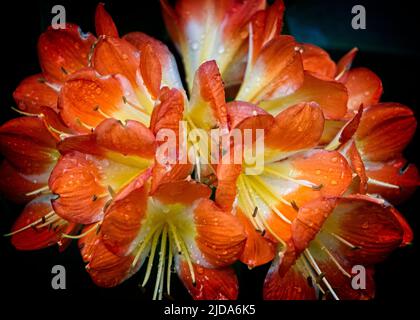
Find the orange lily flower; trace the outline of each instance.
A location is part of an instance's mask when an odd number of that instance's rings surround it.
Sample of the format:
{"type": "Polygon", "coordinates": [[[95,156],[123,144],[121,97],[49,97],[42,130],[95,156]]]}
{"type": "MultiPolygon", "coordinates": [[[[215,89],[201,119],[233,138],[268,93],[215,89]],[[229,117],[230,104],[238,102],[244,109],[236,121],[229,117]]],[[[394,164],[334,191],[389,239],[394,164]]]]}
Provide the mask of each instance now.
{"type": "Polygon", "coordinates": [[[297,209],[311,201],[325,197],[341,196],[347,189],[352,179],[352,172],[345,159],[340,153],[335,151],[315,150],[309,150],[317,145],[323,131],[324,119],[323,114],[318,104],[314,103],[302,103],[284,110],[275,117],[257,107],[247,104],[234,102],[229,105],[228,112],[233,114],[231,118],[235,123],[231,125],[236,128],[265,128],[264,143],[264,167],[261,173],[256,175],[246,175],[247,164],[219,164],[218,169],[218,186],[216,192],[216,201],[227,210],[237,210],[239,215],[247,226],[248,239],[241,260],[251,267],[257,266],[272,260],[274,256],[274,248],[267,239],[275,243],[279,243],[284,247],[292,235],[290,226],[297,213],[297,209]],[[242,113],[243,119],[235,119],[234,115],[239,108],[242,113]],[[237,198],[237,209],[234,204],[237,198]]]}
{"type": "Polygon", "coordinates": [[[150,278],[155,255],[159,257],[157,276],[154,287],[153,298],[161,298],[165,290],[170,295],[170,283],[173,264],[180,278],[194,299],[236,299],[238,292],[237,278],[231,269],[225,268],[235,261],[242,250],[245,238],[243,228],[238,219],[217,207],[209,198],[210,190],[207,186],[191,181],[185,180],[161,184],[154,192],[150,192],[150,186],[143,178],[139,178],[122,193],[116,196],[113,202],[108,208],[99,234],[83,240],[82,253],[87,264],[87,270],[98,285],[106,287],[115,286],[133,274],[148,260],[142,285],[146,285],[150,278]]]}

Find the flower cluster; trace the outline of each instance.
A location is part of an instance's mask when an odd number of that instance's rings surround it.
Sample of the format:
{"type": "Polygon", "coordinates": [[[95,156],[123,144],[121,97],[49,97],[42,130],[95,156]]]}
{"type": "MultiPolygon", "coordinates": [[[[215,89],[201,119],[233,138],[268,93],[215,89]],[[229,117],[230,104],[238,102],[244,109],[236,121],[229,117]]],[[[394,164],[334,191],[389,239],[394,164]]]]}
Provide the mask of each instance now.
{"type": "MultiPolygon", "coordinates": [[[[263,0],[178,0],[175,6],[161,0],[163,14],[169,33],[183,59],[187,88],[183,87],[174,57],[163,43],[138,31],[120,37],[112,19],[102,4],[98,5],[95,17],[96,35],[82,33],[76,25],[68,24],[62,29],[52,26],[39,37],[38,50],[42,73],[25,78],[13,94],[21,116],[6,123],[0,127],[0,149],[5,158],[0,170],[0,188],[10,199],[27,204],[8,235],[18,250],[32,250],[57,245],[63,251],[72,239],[77,239],[86,269],[97,286],[114,287],[142,269],[144,273],[143,287],[154,277],[153,297],[161,299],[164,293],[170,294],[171,276],[175,271],[194,299],[237,299],[239,287],[233,264],[239,261],[251,268],[272,262],[263,289],[265,299],[368,299],[374,296],[373,267],[395,249],[411,242],[413,233],[404,218],[393,206],[408,197],[420,182],[417,169],[403,158],[402,153],[415,131],[416,121],[410,108],[397,103],[381,103],[382,83],[373,72],[365,68],[350,68],[357,50],[353,49],[336,64],[323,49],[313,45],[298,43],[292,36],[281,35],[284,7],[282,0],[269,5],[263,0]],[[233,136],[233,132],[255,131],[263,130],[263,149],[257,149],[265,163],[263,169],[251,175],[247,170],[254,165],[245,157],[261,139],[253,139],[249,145],[233,136]],[[194,155],[192,162],[162,161],[171,151],[162,147],[166,142],[160,135],[163,129],[174,131],[176,146],[188,145],[194,155]],[[229,142],[228,147],[213,154],[204,143],[213,129],[218,129],[229,142]],[[352,288],[352,269],[356,264],[366,267],[366,287],[352,288]],[[183,138],[182,130],[201,129],[201,136],[183,138]],[[239,149],[240,162],[226,157],[239,149]]],[[[183,156],[175,150],[175,159],[183,156]]]]}

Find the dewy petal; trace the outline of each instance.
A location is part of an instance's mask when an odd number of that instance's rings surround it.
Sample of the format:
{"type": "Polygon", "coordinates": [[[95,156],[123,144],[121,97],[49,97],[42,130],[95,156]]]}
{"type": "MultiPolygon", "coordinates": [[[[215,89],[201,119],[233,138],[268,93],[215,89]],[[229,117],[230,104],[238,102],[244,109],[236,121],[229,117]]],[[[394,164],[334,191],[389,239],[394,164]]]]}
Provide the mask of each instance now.
{"type": "Polygon", "coordinates": [[[341,195],[346,191],[352,180],[352,171],[344,157],[339,153],[334,151],[330,152],[322,150],[312,150],[301,156],[296,156],[285,161],[286,162],[290,161],[290,165],[292,165],[291,177],[295,179],[310,181],[321,188],[320,190],[324,197],[341,195]]]}
{"type": "Polygon", "coordinates": [[[96,45],[92,58],[92,66],[103,76],[116,74],[121,75],[129,81],[138,101],[136,105],[142,109],[144,109],[150,114],[153,108],[160,84],[156,84],[162,77],[162,71],[158,57],[153,51],[149,49],[149,53],[143,52],[145,56],[141,58],[141,52],[133,45],[124,39],[104,36],[100,39],[96,45]]]}
{"type": "Polygon", "coordinates": [[[324,243],[336,244],[330,248],[334,251],[339,250],[341,255],[350,261],[355,264],[363,264],[371,265],[383,261],[387,255],[402,244],[404,232],[403,228],[393,211],[392,207],[380,200],[358,195],[340,199],[337,205],[324,224],[323,229],[324,243]],[[345,245],[337,240],[337,236],[342,239],[348,242],[351,246],[345,245]]]}
{"type": "Polygon", "coordinates": [[[11,120],[4,124],[0,128],[0,148],[1,152],[12,166],[20,173],[32,178],[36,179],[45,174],[48,175],[51,169],[58,157],[58,153],[56,149],[56,142],[54,138],[46,128],[42,120],[37,117],[19,117],[11,120]]]}
{"type": "Polygon", "coordinates": [[[206,185],[192,181],[181,180],[183,181],[178,181],[163,183],[159,186],[153,194],[153,197],[157,199],[161,202],[165,204],[178,203],[185,205],[192,205],[193,202],[199,199],[204,198],[206,199],[210,197],[211,191],[206,185]]]}
{"type": "Polygon", "coordinates": [[[160,103],[156,105],[153,111],[150,123],[150,128],[155,135],[157,135],[161,129],[171,129],[178,137],[179,133],[179,127],[180,123],[183,119],[184,106],[185,102],[184,96],[181,91],[175,89],[170,89],[167,87],[163,87],[160,93],[159,99],[160,103]]]}
{"type": "Polygon", "coordinates": [[[82,33],[79,27],[72,24],[66,23],[66,29],[54,29],[51,27],[40,36],[38,43],[38,53],[41,67],[46,80],[55,83],[61,83],[71,74],[78,70],[88,66],[89,59],[89,55],[92,46],[96,40],[94,36],[89,33],[86,34],[82,33]]]}
{"type": "Polygon", "coordinates": [[[135,258],[131,255],[122,257],[115,255],[109,251],[102,241],[99,241],[95,246],[91,255],[90,261],[86,267],[91,277],[95,284],[101,287],[113,287],[119,284],[136,272],[132,269],[132,263],[135,258]]]}
{"type": "MultiPolygon", "coordinates": [[[[35,250],[45,248],[56,244],[61,238],[61,233],[65,233],[69,223],[67,223],[57,228],[53,226],[53,227],[46,226],[39,228],[36,226],[32,227],[12,235],[11,240],[12,244],[19,250],[35,250]]],[[[13,225],[11,232],[13,232],[23,228],[35,222],[53,211],[51,203],[53,196],[51,195],[44,195],[36,198],[27,204],[21,214],[13,225]]]]}
{"type": "Polygon", "coordinates": [[[302,56],[302,60],[304,69],[321,78],[322,79],[333,79],[336,73],[336,64],[331,59],[329,55],[326,51],[319,47],[311,44],[302,44],[299,46],[303,49],[302,56]]]}
{"type": "Polygon", "coordinates": [[[405,218],[400,212],[393,207],[389,208],[394,215],[394,216],[398,221],[403,230],[403,236],[402,241],[400,245],[402,247],[412,244],[413,239],[414,235],[413,231],[405,218]]]}
{"type": "Polygon", "coordinates": [[[280,257],[276,258],[271,265],[264,282],[263,293],[263,298],[266,300],[314,300],[317,298],[313,287],[309,284],[308,277],[309,276],[302,261],[296,258],[294,251],[288,249],[287,253],[280,253],[280,257]]]}
{"type": "Polygon", "coordinates": [[[270,40],[262,49],[258,57],[253,65],[248,64],[244,80],[238,93],[236,100],[248,101],[254,103],[258,103],[263,100],[271,100],[293,93],[296,89],[300,87],[303,81],[303,71],[301,58],[299,52],[295,50],[297,44],[292,36],[279,35],[270,40]]]}
{"type": "Polygon", "coordinates": [[[218,182],[215,195],[216,203],[222,208],[228,212],[231,212],[237,193],[237,179],[242,171],[242,164],[227,163],[223,163],[223,162],[217,166],[217,178],[218,182]]]}
{"type": "Polygon", "coordinates": [[[164,19],[171,37],[181,54],[183,59],[186,72],[187,81],[191,90],[194,73],[203,62],[210,60],[216,60],[220,68],[222,76],[232,61],[233,58],[248,36],[246,29],[247,24],[255,12],[265,8],[265,1],[261,0],[248,0],[241,2],[226,0],[217,2],[206,0],[202,1],[184,0],[178,0],[174,9],[168,3],[168,1],[161,1],[164,19]]]}
{"type": "Polygon", "coordinates": [[[100,38],[95,47],[92,57],[92,66],[102,75],[120,74],[126,77],[134,85],[136,82],[136,74],[140,61],[140,53],[134,46],[125,40],[113,37],[105,36],[100,38]]]}
{"type": "Polygon", "coordinates": [[[94,133],[96,137],[96,143],[100,146],[114,152],[120,153],[125,156],[135,156],[147,159],[154,159],[156,146],[154,134],[145,126],[141,123],[133,120],[129,120],[124,124],[114,119],[106,119],[95,129],[94,133]]]}
{"type": "Polygon", "coordinates": [[[115,119],[109,119],[101,123],[91,135],[81,135],[68,138],[59,143],[58,149],[64,154],[53,171],[49,183],[51,190],[60,197],[54,201],[54,207],[57,213],[71,221],[83,223],[92,223],[103,218],[105,204],[113,197],[113,193],[123,192],[140,174],[150,174],[148,168],[153,166],[155,145],[154,137],[151,131],[138,122],[128,121],[124,127],[115,119]]]}
{"type": "Polygon", "coordinates": [[[145,215],[147,206],[148,190],[142,178],[143,184],[136,182],[136,187],[127,194],[123,196],[120,195],[108,208],[104,219],[102,225],[101,231],[103,235],[103,241],[107,248],[113,253],[117,255],[122,256],[129,254],[132,250],[131,245],[137,236],[139,232],[143,219],[145,215]]]}
{"type": "Polygon", "coordinates": [[[377,161],[386,161],[398,157],[414,135],[417,123],[412,110],[405,106],[397,103],[382,103],[365,109],[358,129],[355,137],[357,146],[364,160],[377,161]]]}
{"type": "Polygon", "coordinates": [[[97,6],[95,14],[95,27],[97,36],[101,36],[102,35],[114,37],[118,38],[118,32],[114,22],[112,18],[109,14],[105,9],[103,3],[99,3],[97,6]]]}
{"type": "Polygon", "coordinates": [[[246,235],[246,242],[241,256],[240,261],[246,264],[249,268],[253,268],[264,264],[272,261],[275,256],[275,247],[274,243],[263,237],[260,233],[256,231],[254,226],[251,224],[249,220],[243,213],[239,212],[237,216],[241,221],[244,227],[246,235]]]}
{"type": "Polygon", "coordinates": [[[223,128],[227,128],[227,116],[224,86],[218,67],[215,61],[209,61],[202,64],[196,72],[189,106],[187,110],[188,115],[198,127],[207,130],[209,130],[215,127],[223,128]]]}
{"type": "Polygon", "coordinates": [[[176,270],[182,282],[194,300],[236,300],[238,295],[239,289],[238,280],[234,271],[232,268],[213,268],[215,269],[206,268],[196,264],[193,265],[195,277],[195,285],[192,284],[191,274],[187,262],[179,254],[176,258],[176,270]]]}
{"type": "MultiPolygon", "coordinates": [[[[272,127],[267,130],[265,137],[265,146],[270,149],[274,149],[278,152],[287,152],[308,149],[317,145],[322,135],[324,127],[324,117],[321,109],[318,104],[311,102],[313,103],[302,103],[288,108],[280,113],[275,117],[275,121],[272,127]]],[[[265,152],[269,152],[267,149],[265,152]]]]}
{"type": "Polygon", "coordinates": [[[409,198],[420,184],[420,176],[417,167],[413,164],[408,164],[406,160],[402,158],[397,158],[384,163],[365,161],[366,174],[369,178],[389,184],[397,187],[390,187],[385,185],[381,186],[380,184],[368,183],[368,193],[373,194],[379,194],[386,199],[394,204],[398,204],[409,198]]]}
{"type": "Polygon", "coordinates": [[[360,105],[367,107],[378,103],[383,92],[382,83],[379,77],[374,73],[368,69],[364,68],[355,68],[350,70],[346,76],[344,83],[348,91],[348,95],[349,97],[347,107],[348,105],[348,111],[350,114],[359,109],[360,105]]]}
{"type": "Polygon", "coordinates": [[[351,166],[353,171],[356,173],[359,178],[359,185],[357,191],[357,193],[364,194],[366,194],[368,190],[368,177],[366,173],[366,170],[365,165],[356,147],[354,142],[352,141],[348,149],[347,148],[347,152],[346,156],[348,157],[350,166],[351,166]]]}
{"type": "Polygon", "coordinates": [[[179,74],[178,69],[175,58],[169,50],[166,45],[159,41],[141,32],[130,32],[122,38],[129,42],[133,45],[139,50],[141,55],[144,49],[150,46],[153,50],[154,54],[156,54],[162,68],[162,85],[181,90],[183,90],[183,86],[179,74]]]}
{"type": "Polygon", "coordinates": [[[303,206],[299,209],[298,213],[291,226],[292,230],[293,242],[298,254],[304,251],[308,247],[310,242],[315,238],[321,229],[325,221],[333,210],[336,204],[336,199],[321,199],[309,203],[303,206]]]}
{"type": "Polygon", "coordinates": [[[196,234],[195,240],[197,247],[205,259],[209,266],[218,267],[228,266],[237,260],[243,249],[245,243],[246,237],[243,227],[239,220],[234,216],[221,210],[210,199],[201,199],[195,206],[193,210],[194,220],[197,236],[196,234]]]}
{"type": "Polygon", "coordinates": [[[277,114],[279,110],[301,102],[309,102],[314,101],[320,105],[324,113],[325,119],[341,119],[346,114],[347,108],[347,102],[348,96],[346,87],[342,84],[336,81],[331,80],[331,81],[322,80],[307,72],[305,72],[304,81],[301,87],[292,93],[283,97],[269,101],[264,101],[259,104],[259,106],[273,114],[277,114]]]}
{"type": "Polygon", "coordinates": [[[25,78],[19,85],[16,89],[13,94],[14,99],[19,109],[29,113],[38,114],[40,113],[42,107],[49,107],[55,110],[57,110],[58,93],[45,82],[47,81],[43,78],[43,74],[37,74],[32,76],[25,78]]]}
{"type": "Polygon", "coordinates": [[[227,104],[227,110],[229,126],[231,130],[236,128],[241,129],[268,129],[272,126],[274,122],[274,118],[273,116],[257,106],[246,102],[236,101],[232,101],[227,104]]]}
{"type": "Polygon", "coordinates": [[[117,75],[100,77],[94,71],[89,69],[81,72],[75,75],[68,81],[64,85],[60,93],[59,100],[59,107],[61,116],[66,125],[80,133],[85,133],[89,132],[91,128],[94,128],[106,118],[114,118],[118,120],[125,121],[129,119],[136,120],[148,125],[150,120],[149,114],[141,105],[137,99],[128,81],[122,76],[117,75]]]}
{"type": "MultiPolygon", "coordinates": [[[[156,152],[156,159],[152,174],[153,176],[151,189],[153,193],[159,185],[170,181],[183,180],[192,172],[192,164],[186,163],[182,163],[180,153],[179,155],[180,145],[184,145],[184,143],[179,135],[180,124],[183,119],[184,106],[185,100],[184,96],[179,90],[163,87],[160,94],[159,99],[160,103],[154,108],[152,115],[150,127],[153,133],[158,137],[161,130],[172,130],[177,139],[176,144],[177,149],[175,163],[172,163],[165,160],[168,155],[169,150],[163,154],[156,152]]],[[[157,141],[157,145],[161,146],[166,141],[157,141]]]]}
{"type": "Polygon", "coordinates": [[[285,8],[284,4],[282,0],[276,0],[273,5],[269,6],[264,10],[258,11],[253,17],[251,23],[250,53],[250,63],[254,64],[263,46],[271,40],[276,36],[280,34],[283,26],[283,17],[285,8]]]}
{"type": "Polygon", "coordinates": [[[53,207],[57,214],[69,221],[85,224],[96,222],[103,218],[103,209],[106,203],[111,197],[108,193],[106,185],[101,184],[103,177],[104,163],[102,163],[92,156],[76,152],[69,152],[60,159],[51,174],[49,181],[49,186],[52,192],[59,196],[53,202],[53,207]]]}
{"type": "Polygon", "coordinates": [[[154,51],[152,45],[146,45],[141,52],[140,67],[140,71],[144,82],[153,99],[155,99],[159,96],[162,79],[162,69],[159,58],[154,51]]]}

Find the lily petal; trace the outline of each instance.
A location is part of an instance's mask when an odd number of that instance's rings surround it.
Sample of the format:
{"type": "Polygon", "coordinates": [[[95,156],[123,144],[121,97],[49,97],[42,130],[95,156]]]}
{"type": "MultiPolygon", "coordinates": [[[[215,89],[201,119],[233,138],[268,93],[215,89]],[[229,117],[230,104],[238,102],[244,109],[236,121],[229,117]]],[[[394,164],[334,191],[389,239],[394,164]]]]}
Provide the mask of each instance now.
{"type": "Polygon", "coordinates": [[[25,78],[19,85],[14,92],[13,96],[19,109],[29,113],[38,114],[40,113],[42,107],[48,107],[56,111],[57,111],[58,94],[57,91],[48,85],[43,77],[43,74],[38,74],[25,78]]]}
{"type": "Polygon", "coordinates": [[[103,3],[99,3],[96,8],[95,17],[95,27],[97,36],[106,35],[104,36],[109,36],[117,38],[119,37],[117,29],[114,22],[112,18],[109,14],[105,9],[103,3]]]}
{"type": "Polygon", "coordinates": [[[415,118],[411,109],[403,105],[395,103],[382,103],[365,109],[355,136],[357,146],[364,160],[377,161],[386,161],[398,157],[414,135],[417,123],[415,118]]]}
{"type": "Polygon", "coordinates": [[[349,113],[356,112],[359,108],[361,104],[366,107],[378,103],[383,92],[382,83],[379,77],[374,73],[368,69],[364,68],[354,68],[349,71],[344,82],[345,85],[348,91],[349,98],[347,103],[349,113]]]}
{"type": "Polygon", "coordinates": [[[137,120],[148,125],[150,120],[150,116],[137,99],[128,81],[122,76],[117,75],[113,76],[100,77],[92,70],[87,70],[75,75],[68,81],[64,85],[60,93],[59,102],[60,113],[66,125],[80,133],[85,133],[94,128],[106,118],[114,118],[118,120],[125,121],[131,119],[137,120]]]}
{"type": "Polygon", "coordinates": [[[67,23],[65,29],[54,29],[51,27],[40,36],[38,43],[38,53],[41,67],[46,80],[55,83],[59,83],[64,82],[69,75],[83,68],[88,66],[89,56],[92,46],[96,40],[91,33],[83,34],[78,26],[67,23]]]}
{"type": "Polygon", "coordinates": [[[194,300],[236,300],[239,292],[239,286],[237,277],[233,269],[229,268],[216,268],[214,269],[206,268],[196,264],[193,265],[195,277],[195,285],[193,285],[191,277],[190,270],[186,261],[180,257],[176,257],[176,270],[182,282],[194,300]]]}
{"type": "Polygon", "coordinates": [[[187,111],[189,116],[198,127],[207,130],[209,130],[215,127],[223,128],[227,128],[227,115],[225,97],[223,82],[217,65],[215,61],[209,61],[202,64],[197,71],[195,77],[189,107],[187,111]]]}
{"type": "Polygon", "coordinates": [[[303,51],[302,54],[302,60],[304,69],[321,78],[322,79],[333,79],[336,73],[336,64],[331,59],[329,55],[326,51],[319,47],[311,44],[302,44],[301,46],[303,51]]]}
{"type": "Polygon", "coordinates": [[[347,102],[348,96],[346,87],[342,84],[336,81],[330,81],[322,80],[314,76],[307,72],[305,72],[303,84],[298,89],[283,97],[269,101],[264,101],[259,104],[259,106],[273,114],[277,114],[281,110],[289,106],[303,102],[315,102],[320,105],[324,113],[325,119],[342,119],[346,112],[347,108],[347,102]]]}

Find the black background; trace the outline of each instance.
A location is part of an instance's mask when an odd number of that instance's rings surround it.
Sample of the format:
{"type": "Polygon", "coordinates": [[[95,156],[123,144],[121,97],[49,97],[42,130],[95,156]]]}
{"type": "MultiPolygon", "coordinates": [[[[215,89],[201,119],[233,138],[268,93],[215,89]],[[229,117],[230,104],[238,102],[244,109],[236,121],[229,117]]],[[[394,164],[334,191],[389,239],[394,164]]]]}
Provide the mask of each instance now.
{"type": "MultiPolygon", "coordinates": [[[[415,1],[400,0],[397,4],[380,1],[325,1],[286,1],[286,23],[285,32],[296,36],[298,40],[322,45],[336,60],[355,45],[361,49],[353,66],[366,66],[378,74],[383,81],[384,89],[383,101],[396,101],[410,106],[418,116],[418,84],[419,61],[418,47],[419,15],[416,11],[415,1]],[[367,13],[367,30],[353,30],[351,26],[351,8],[358,3],[364,5],[367,13]]],[[[19,252],[12,247],[9,239],[0,237],[0,295],[21,301],[40,301],[40,309],[51,299],[56,298],[63,303],[69,302],[71,298],[92,299],[121,299],[133,301],[149,299],[153,289],[149,287],[144,291],[137,286],[143,280],[141,272],[115,289],[101,289],[94,286],[85,270],[75,242],[60,256],[55,247],[35,252],[19,252]],[[57,264],[65,265],[67,272],[67,290],[57,291],[51,289],[51,267],[57,264]]],[[[40,71],[37,59],[36,45],[38,36],[52,22],[51,8],[57,4],[65,5],[68,22],[79,24],[84,31],[94,31],[93,17],[97,1],[48,0],[44,1],[0,1],[1,45],[0,119],[2,123],[18,115],[9,109],[14,103],[11,94],[21,80],[40,71]]],[[[396,251],[383,263],[377,266],[376,280],[377,286],[377,301],[405,301],[417,298],[415,292],[419,284],[420,270],[418,242],[416,237],[413,245],[396,251]]],[[[112,14],[121,35],[131,31],[142,31],[163,41],[175,52],[163,25],[158,1],[105,1],[107,10],[112,14]]],[[[237,266],[240,279],[240,299],[244,301],[261,300],[261,289],[267,266],[257,268],[250,272],[245,267],[237,266]]],[[[0,234],[7,233],[21,208],[0,197],[0,234]]],[[[418,199],[420,194],[418,190],[411,199],[398,208],[404,213],[414,230],[415,236],[419,234],[418,199]]],[[[409,160],[419,165],[418,142],[419,136],[418,132],[404,154],[409,160]]],[[[174,274],[173,279],[173,295],[176,301],[186,301],[190,298],[174,274]]]]}

